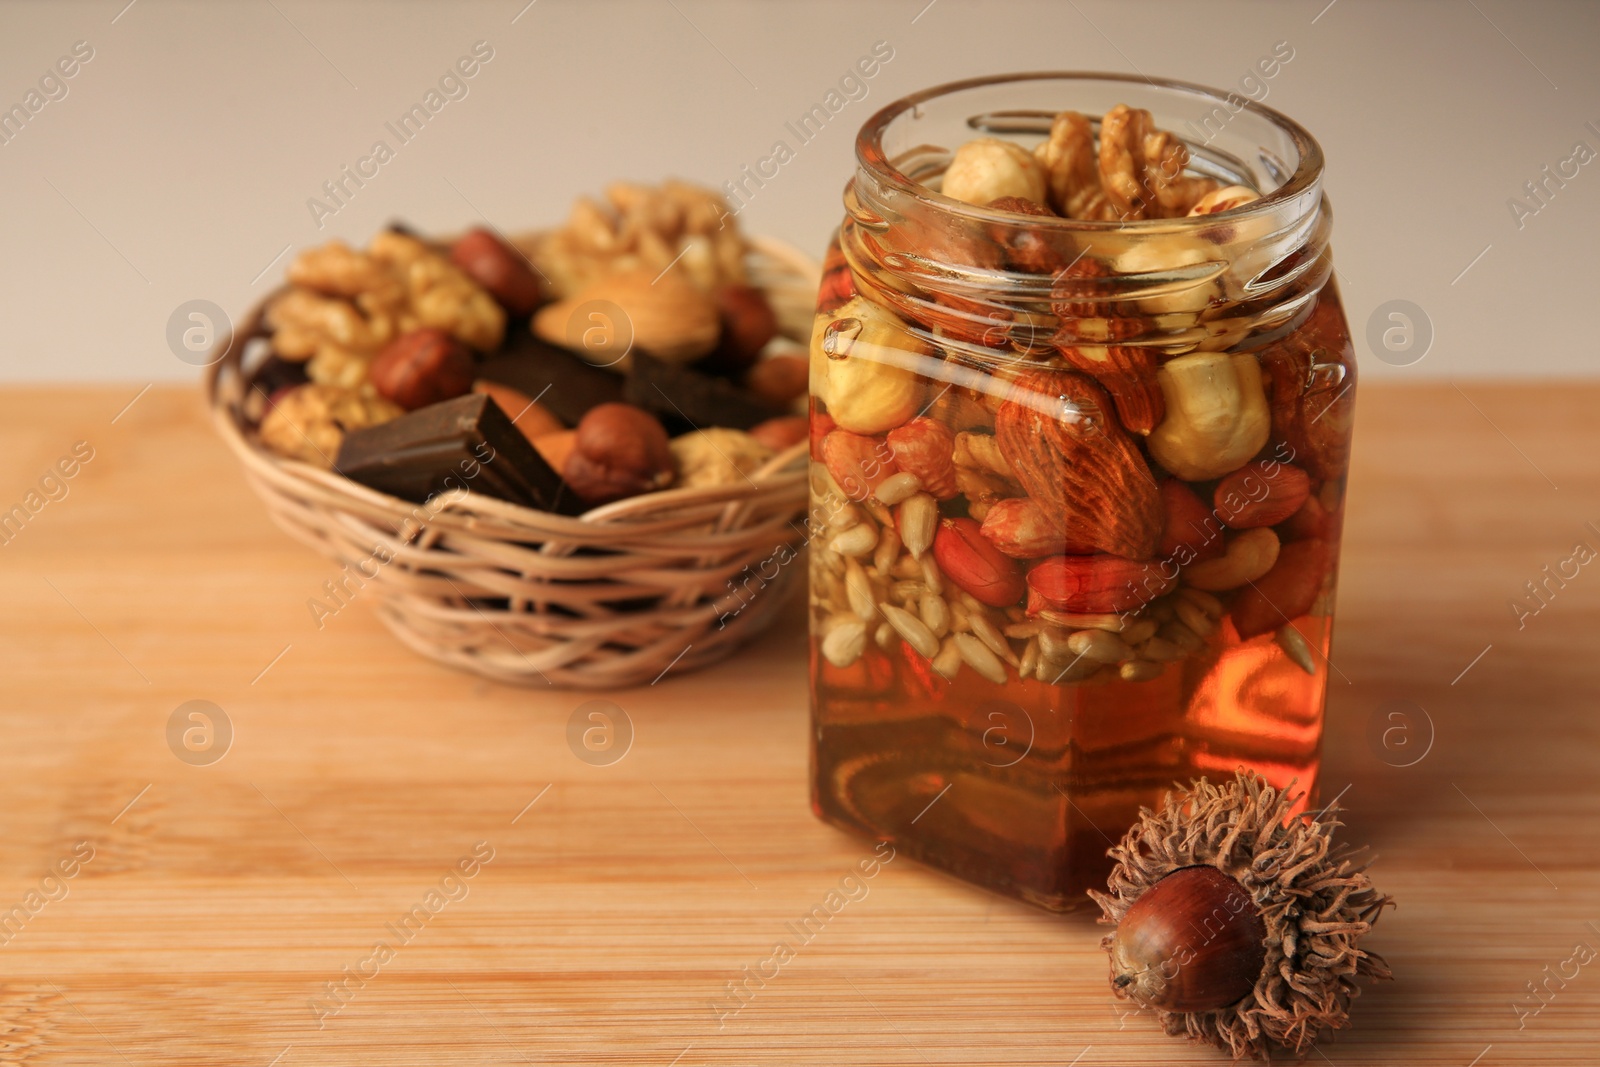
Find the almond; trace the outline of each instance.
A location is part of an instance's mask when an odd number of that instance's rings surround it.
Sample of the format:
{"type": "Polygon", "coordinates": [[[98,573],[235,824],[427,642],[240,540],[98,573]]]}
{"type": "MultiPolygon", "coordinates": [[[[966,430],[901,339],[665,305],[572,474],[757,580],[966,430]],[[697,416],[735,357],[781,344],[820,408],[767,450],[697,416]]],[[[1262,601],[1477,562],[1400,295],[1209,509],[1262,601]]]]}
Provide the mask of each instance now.
{"type": "Polygon", "coordinates": [[[1044,560],[1030,569],[1026,579],[1028,590],[1028,614],[1033,615],[1045,610],[1078,614],[1116,613],[1133,610],[1170,591],[1176,584],[1176,575],[1166,576],[1161,564],[1137,561],[1103,554],[1091,556],[1067,556],[1044,560]]]}
{"type": "Polygon", "coordinates": [[[1181,567],[1196,561],[1215,558],[1223,553],[1222,525],[1187,484],[1177,479],[1169,479],[1160,486],[1165,509],[1165,522],[1158,551],[1160,558],[1173,561],[1181,567]]]}
{"type": "Polygon", "coordinates": [[[819,316],[827,314],[844,305],[856,295],[852,274],[837,237],[830,244],[825,257],[815,312],[819,316]]]}
{"type": "Polygon", "coordinates": [[[1109,397],[1092,379],[1076,373],[1042,370],[1023,374],[1015,381],[997,415],[995,440],[1018,482],[1069,544],[1087,546],[1128,559],[1147,559],[1155,553],[1162,531],[1164,513],[1159,489],[1136,445],[1111,414],[1109,397]]]}
{"type": "Polygon", "coordinates": [[[1287,459],[1305,468],[1318,480],[1339,478],[1349,463],[1353,412],[1356,360],[1338,297],[1325,290],[1308,320],[1288,336],[1261,351],[1259,360],[1269,388],[1271,432],[1293,450],[1287,459]]]}
{"type": "Polygon", "coordinates": [[[1299,468],[1272,460],[1258,460],[1226,476],[1216,486],[1213,497],[1216,515],[1234,529],[1273,526],[1292,517],[1310,497],[1310,477],[1299,468]]]}
{"type": "Polygon", "coordinates": [[[825,412],[819,410],[813,404],[809,418],[810,455],[813,460],[822,462],[822,443],[826,436],[834,430],[837,424],[833,418],[825,412]]]}
{"type": "Polygon", "coordinates": [[[1295,540],[1320,539],[1330,538],[1335,533],[1335,524],[1332,517],[1318,498],[1314,495],[1308,497],[1300,509],[1285,522],[1283,530],[1286,537],[1295,540]]]}
{"type": "Polygon", "coordinates": [[[1275,630],[1308,613],[1322,588],[1325,576],[1332,560],[1331,544],[1325,540],[1314,539],[1292,542],[1281,546],[1273,567],[1264,575],[1239,592],[1233,604],[1231,613],[1240,638],[1247,639],[1275,630]]]}
{"type": "Polygon", "coordinates": [[[1080,345],[1057,348],[1061,359],[1071,367],[1092,376],[1111,396],[1118,416],[1124,428],[1133,433],[1147,434],[1160,424],[1165,415],[1165,398],[1156,377],[1156,360],[1148,349],[1121,345],[1097,346],[1080,345]]]}
{"type": "Polygon", "coordinates": [[[722,328],[715,300],[672,269],[658,276],[645,269],[629,269],[605,275],[571,297],[540,309],[533,318],[533,331],[545,341],[568,348],[593,364],[624,370],[635,347],[669,363],[684,364],[708,354],[716,345],[722,328]]]}
{"type": "Polygon", "coordinates": [[[1015,562],[1003,554],[983,536],[978,523],[971,518],[947,518],[940,522],[933,543],[934,558],[945,578],[984,604],[995,607],[1006,607],[1019,603],[1026,588],[1020,571],[1015,562]]]}

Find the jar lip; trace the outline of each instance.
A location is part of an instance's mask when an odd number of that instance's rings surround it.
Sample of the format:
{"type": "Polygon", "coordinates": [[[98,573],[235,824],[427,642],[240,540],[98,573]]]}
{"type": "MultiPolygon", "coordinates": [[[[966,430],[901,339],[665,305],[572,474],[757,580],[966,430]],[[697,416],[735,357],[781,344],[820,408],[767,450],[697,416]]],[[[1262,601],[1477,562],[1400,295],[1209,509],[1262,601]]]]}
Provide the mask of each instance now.
{"type": "Polygon", "coordinates": [[[857,164],[900,192],[927,201],[954,214],[988,222],[1015,221],[1016,214],[959,201],[908,177],[889,160],[882,147],[882,135],[894,119],[927,101],[959,91],[1013,82],[1044,80],[1103,81],[1136,83],[1186,93],[1212,104],[1228,103],[1265,119],[1291,137],[1300,156],[1294,173],[1278,188],[1245,205],[1192,219],[1184,218],[1121,220],[1092,220],[1027,216],[1030,226],[1066,231],[1110,231],[1142,228],[1151,229],[1185,224],[1214,225],[1218,219],[1266,212],[1299,196],[1318,183],[1325,165],[1320,143],[1300,124],[1279,111],[1243,97],[1195,83],[1111,72],[1073,71],[1029,71],[979,77],[935,85],[903,97],[883,107],[864,122],[856,138],[857,164]]]}

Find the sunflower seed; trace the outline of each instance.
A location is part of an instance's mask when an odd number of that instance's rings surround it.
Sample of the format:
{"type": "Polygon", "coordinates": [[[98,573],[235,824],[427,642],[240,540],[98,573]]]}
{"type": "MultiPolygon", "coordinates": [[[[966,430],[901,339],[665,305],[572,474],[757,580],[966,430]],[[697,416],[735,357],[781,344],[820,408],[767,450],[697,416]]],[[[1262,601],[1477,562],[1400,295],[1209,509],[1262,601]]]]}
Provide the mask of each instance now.
{"type": "Polygon", "coordinates": [[[1179,600],[1186,600],[1204,612],[1213,619],[1219,619],[1224,613],[1224,606],[1218,598],[1210,593],[1193,587],[1185,586],[1179,589],[1176,595],[1179,600]]]}
{"type": "Polygon", "coordinates": [[[829,548],[845,556],[854,557],[864,556],[871,552],[877,541],[877,528],[867,522],[852,527],[836,535],[829,544],[829,548]]]}
{"type": "Polygon", "coordinates": [[[899,556],[901,545],[899,534],[892,525],[886,525],[880,532],[879,540],[874,552],[873,561],[874,569],[881,575],[887,574],[899,556]]]}
{"type": "Polygon", "coordinates": [[[1186,599],[1178,599],[1175,604],[1175,611],[1180,621],[1202,639],[1209,637],[1217,628],[1216,620],[1197,605],[1186,599]]]}
{"type": "Polygon", "coordinates": [[[866,627],[864,622],[855,619],[840,623],[829,630],[821,643],[821,650],[824,657],[835,666],[841,668],[850,666],[858,660],[864,651],[866,638],[866,627]]]}
{"type": "Polygon", "coordinates": [[[969,612],[968,620],[972,633],[997,656],[1014,667],[1019,662],[1009,644],[983,610],[969,612]]]}
{"type": "Polygon", "coordinates": [[[937,637],[942,637],[949,632],[949,611],[946,602],[939,596],[931,592],[924,592],[918,600],[919,613],[922,620],[937,637]]]}
{"type": "Polygon", "coordinates": [[[1130,682],[1142,682],[1152,680],[1160,676],[1165,671],[1165,665],[1141,659],[1135,659],[1122,663],[1119,671],[1121,678],[1130,682]]]}
{"type": "Polygon", "coordinates": [[[1316,672],[1316,664],[1309,644],[1301,633],[1291,625],[1285,625],[1276,632],[1276,642],[1298,666],[1307,673],[1314,676],[1316,672]]]}
{"type": "Polygon", "coordinates": [[[923,488],[920,479],[914,474],[903,472],[891,476],[879,484],[875,493],[877,500],[886,505],[894,505],[902,502],[923,488]]]}
{"type": "Polygon", "coordinates": [[[1066,641],[1067,648],[1072,653],[1100,663],[1117,663],[1131,658],[1133,652],[1125,643],[1115,636],[1102,630],[1090,629],[1073,633],[1066,641]]]}
{"type": "Polygon", "coordinates": [[[948,680],[954,680],[958,673],[962,664],[962,656],[953,636],[945,638],[939,652],[932,661],[933,670],[948,680]]]}
{"type": "Polygon", "coordinates": [[[954,634],[954,640],[965,663],[986,679],[997,685],[1004,685],[1008,677],[1005,667],[993,652],[980,640],[972,634],[954,634]]]}
{"type": "Polygon", "coordinates": [[[1139,646],[1138,651],[1141,658],[1157,662],[1172,662],[1183,658],[1186,654],[1183,649],[1174,643],[1162,637],[1152,637],[1139,646]]]}
{"type": "Polygon", "coordinates": [[[857,560],[849,559],[846,563],[844,583],[848,601],[852,611],[864,621],[869,621],[876,615],[877,611],[874,592],[871,581],[857,560]]]}
{"type": "Polygon", "coordinates": [[[899,529],[903,543],[914,559],[919,560],[932,544],[938,519],[937,503],[932,496],[923,491],[911,496],[899,505],[900,511],[899,529]]]}
{"type": "Polygon", "coordinates": [[[902,638],[916,651],[925,658],[930,660],[939,652],[940,644],[938,637],[919,619],[904,609],[885,603],[879,606],[886,620],[902,638]]]}

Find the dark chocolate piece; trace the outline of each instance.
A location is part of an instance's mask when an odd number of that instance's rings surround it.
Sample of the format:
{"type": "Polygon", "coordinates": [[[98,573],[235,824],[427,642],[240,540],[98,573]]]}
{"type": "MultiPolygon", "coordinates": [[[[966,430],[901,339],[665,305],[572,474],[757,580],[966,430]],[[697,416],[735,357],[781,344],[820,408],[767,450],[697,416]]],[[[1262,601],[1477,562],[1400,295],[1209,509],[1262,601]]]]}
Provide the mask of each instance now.
{"type": "Polygon", "coordinates": [[[657,415],[673,435],[714,426],[746,430],[768,419],[787,413],[784,409],[770,405],[726,379],[711,376],[690,368],[667,363],[636,351],[632,356],[632,368],[625,382],[623,399],[657,415]]]}
{"type": "Polygon", "coordinates": [[[618,372],[593,366],[568,350],[547,343],[523,329],[509,333],[501,349],[477,367],[478,377],[510,386],[536,400],[569,426],[575,426],[589,409],[602,403],[620,401],[623,393],[623,379],[618,372]]]}
{"type": "Polygon", "coordinates": [[[381,425],[350,432],[343,440],[334,469],[359,483],[400,498],[421,503],[436,494],[457,487],[537,509],[565,514],[578,514],[587,509],[515,427],[508,416],[486,394],[471,394],[425,407],[381,425]]]}

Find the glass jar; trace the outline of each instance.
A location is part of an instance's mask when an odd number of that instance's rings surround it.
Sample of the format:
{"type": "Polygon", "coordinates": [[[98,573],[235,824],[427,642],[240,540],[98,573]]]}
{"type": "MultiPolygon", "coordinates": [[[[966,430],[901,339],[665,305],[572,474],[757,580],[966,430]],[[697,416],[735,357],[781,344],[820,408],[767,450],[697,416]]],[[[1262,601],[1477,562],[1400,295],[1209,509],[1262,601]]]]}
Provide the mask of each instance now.
{"type": "Polygon", "coordinates": [[[1315,790],[1323,722],[1334,583],[1349,453],[1355,361],[1331,266],[1321,149],[1303,128],[1275,111],[1197,86],[1107,75],[1023,74],[939,86],[885,107],[862,128],[843,222],[829,253],[812,340],[811,674],[814,808],[818,815],[961,878],[1054,910],[1074,908],[1110,869],[1105,850],[1176,781],[1250,767],[1277,784],[1315,790]],[[1034,150],[1063,108],[1084,113],[1090,130],[1117,104],[1144,110],[1188,143],[1182,179],[1249,189],[1260,198],[1207,215],[1089,220],[1038,215],[1027,205],[974,206],[938,191],[955,149],[973,137],[998,137],[1034,150]]]}

